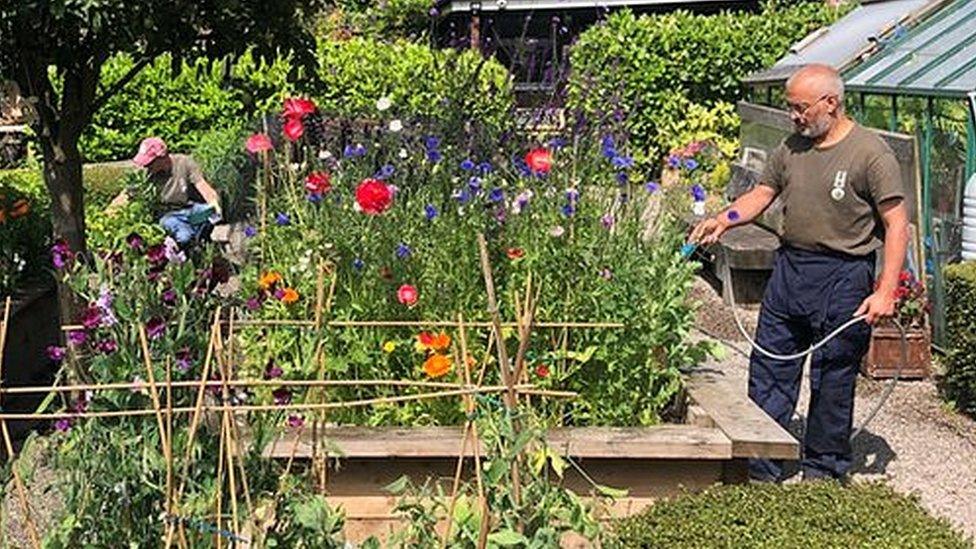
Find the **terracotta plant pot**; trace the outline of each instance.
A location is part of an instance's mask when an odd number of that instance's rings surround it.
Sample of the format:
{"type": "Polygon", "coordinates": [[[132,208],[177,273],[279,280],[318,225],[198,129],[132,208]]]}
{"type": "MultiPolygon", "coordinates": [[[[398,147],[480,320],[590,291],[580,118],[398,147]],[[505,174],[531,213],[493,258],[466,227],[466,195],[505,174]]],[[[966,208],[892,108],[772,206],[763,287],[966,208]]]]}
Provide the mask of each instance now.
{"type": "Polygon", "coordinates": [[[887,324],[873,327],[869,349],[862,363],[862,371],[865,375],[874,379],[886,379],[894,377],[897,372],[899,378],[918,379],[928,378],[931,372],[930,334],[927,328],[910,328],[906,330],[908,362],[901,366],[902,358],[901,333],[895,325],[887,324]]]}

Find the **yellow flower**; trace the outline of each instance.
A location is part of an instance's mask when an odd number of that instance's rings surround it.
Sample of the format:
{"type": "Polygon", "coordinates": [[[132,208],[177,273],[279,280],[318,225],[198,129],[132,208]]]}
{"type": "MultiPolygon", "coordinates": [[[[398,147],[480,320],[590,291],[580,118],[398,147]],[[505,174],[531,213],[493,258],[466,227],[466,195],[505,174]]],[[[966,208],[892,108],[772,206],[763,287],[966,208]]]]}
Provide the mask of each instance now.
{"type": "Polygon", "coordinates": [[[451,359],[441,354],[437,353],[433,354],[424,362],[423,367],[424,371],[428,377],[433,378],[441,377],[446,374],[451,370],[453,365],[451,359]]]}
{"type": "Polygon", "coordinates": [[[395,342],[391,340],[392,341],[387,341],[383,344],[382,348],[384,352],[389,353],[390,353],[394,352],[396,348],[396,344],[395,342]]]}

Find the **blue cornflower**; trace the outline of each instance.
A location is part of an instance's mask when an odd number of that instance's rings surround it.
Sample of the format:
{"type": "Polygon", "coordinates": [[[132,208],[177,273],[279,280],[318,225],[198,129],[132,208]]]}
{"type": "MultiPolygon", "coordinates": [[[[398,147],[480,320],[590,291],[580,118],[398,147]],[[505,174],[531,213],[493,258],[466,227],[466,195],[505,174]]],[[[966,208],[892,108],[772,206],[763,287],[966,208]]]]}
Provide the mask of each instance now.
{"type": "Polygon", "coordinates": [[[353,260],[352,264],[353,268],[357,271],[361,271],[364,267],[364,261],[358,257],[353,260]]]}
{"type": "Polygon", "coordinates": [[[385,164],[380,170],[374,177],[377,179],[383,180],[387,179],[393,175],[395,171],[395,167],[389,164],[385,164]]]}
{"type": "Polygon", "coordinates": [[[504,191],[500,188],[496,187],[490,191],[488,199],[493,202],[500,202],[504,200],[504,191]]]}
{"type": "Polygon", "coordinates": [[[438,150],[434,149],[427,150],[427,158],[430,162],[435,163],[439,162],[442,159],[441,154],[438,150]]]}
{"type": "Polygon", "coordinates": [[[427,221],[431,221],[438,216],[438,212],[435,206],[431,204],[427,204],[424,208],[424,213],[427,221]]]}
{"type": "Polygon", "coordinates": [[[493,171],[493,167],[491,163],[487,161],[482,161],[484,162],[479,163],[477,167],[478,171],[480,171],[482,175],[488,175],[493,171]]]}
{"type": "Polygon", "coordinates": [[[406,244],[401,242],[396,249],[396,256],[400,259],[404,259],[410,256],[412,251],[410,247],[406,244]]]}
{"type": "Polygon", "coordinates": [[[253,238],[257,233],[257,229],[253,226],[249,225],[245,227],[244,232],[245,237],[249,238],[253,238]]]}
{"type": "Polygon", "coordinates": [[[277,225],[281,226],[290,225],[290,217],[286,213],[280,212],[276,216],[276,221],[277,225]]]}
{"type": "Polygon", "coordinates": [[[689,170],[695,170],[698,166],[699,165],[697,161],[691,158],[687,159],[686,159],[684,163],[684,167],[689,170]]]}
{"type": "Polygon", "coordinates": [[[706,191],[700,184],[696,184],[691,187],[691,192],[693,199],[697,202],[701,202],[705,201],[706,197],[706,191]]]}
{"type": "Polygon", "coordinates": [[[618,172],[616,175],[616,179],[619,185],[626,185],[628,182],[628,174],[625,172],[618,172]]]}
{"type": "Polygon", "coordinates": [[[482,183],[480,178],[476,176],[472,176],[469,180],[468,185],[471,190],[476,194],[480,191],[482,187],[482,183]]]}
{"type": "Polygon", "coordinates": [[[438,149],[440,144],[440,139],[435,136],[427,136],[425,139],[425,146],[429,151],[438,149]]]}
{"type": "Polygon", "coordinates": [[[472,160],[468,159],[464,159],[460,164],[460,168],[465,171],[470,171],[474,169],[475,168],[475,164],[472,160]]]}
{"type": "Polygon", "coordinates": [[[575,207],[571,204],[568,203],[563,206],[561,210],[563,215],[567,217],[570,217],[574,215],[575,211],[575,207]]]}
{"type": "Polygon", "coordinates": [[[612,158],[612,163],[614,167],[619,169],[624,168],[629,168],[633,166],[633,159],[628,156],[616,156],[612,158]]]}
{"type": "Polygon", "coordinates": [[[659,190],[660,186],[657,182],[653,181],[649,181],[651,182],[646,183],[644,187],[647,192],[651,193],[655,193],[659,190]]]}

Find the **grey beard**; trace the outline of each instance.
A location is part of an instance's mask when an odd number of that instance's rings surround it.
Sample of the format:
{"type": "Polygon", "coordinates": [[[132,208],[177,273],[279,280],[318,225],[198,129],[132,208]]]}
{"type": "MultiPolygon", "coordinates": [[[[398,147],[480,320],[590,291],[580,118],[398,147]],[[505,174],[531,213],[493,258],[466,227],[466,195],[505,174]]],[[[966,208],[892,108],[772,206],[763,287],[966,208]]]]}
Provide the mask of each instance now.
{"type": "Polygon", "coordinates": [[[813,124],[809,125],[804,128],[799,129],[800,135],[809,139],[815,139],[821,137],[829,131],[830,127],[829,120],[820,120],[813,124]]]}

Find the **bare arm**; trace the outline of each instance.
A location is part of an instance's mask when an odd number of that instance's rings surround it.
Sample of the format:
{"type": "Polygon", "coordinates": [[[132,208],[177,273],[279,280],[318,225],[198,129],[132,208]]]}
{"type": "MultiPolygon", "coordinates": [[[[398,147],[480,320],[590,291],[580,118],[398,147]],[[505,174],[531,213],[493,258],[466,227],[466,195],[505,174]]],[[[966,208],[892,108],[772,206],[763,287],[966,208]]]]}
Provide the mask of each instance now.
{"type": "Polygon", "coordinates": [[[731,227],[751,222],[763,212],[776,197],[776,191],[767,185],[757,185],[752,189],[735,200],[728,209],[714,217],[700,222],[692,232],[689,238],[690,241],[705,245],[717,242],[723,233],[731,227]]]}
{"type": "Polygon", "coordinates": [[[120,208],[128,204],[128,192],[124,189],[117,194],[109,204],[106,208],[105,213],[110,216],[116,211],[120,208]]]}
{"type": "Polygon", "coordinates": [[[213,206],[215,210],[219,213],[221,212],[219,195],[205,179],[201,178],[197,182],[195,186],[200,193],[200,194],[209,205],[213,206]]]}
{"type": "Polygon", "coordinates": [[[876,291],[864,301],[854,315],[867,314],[867,323],[872,324],[880,318],[893,316],[895,312],[896,301],[895,294],[899,281],[899,274],[903,266],[906,255],[908,243],[908,213],[903,200],[898,199],[882,203],[879,207],[885,228],[884,255],[884,262],[876,291]]]}

